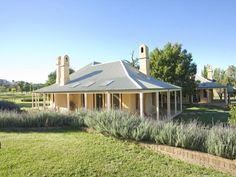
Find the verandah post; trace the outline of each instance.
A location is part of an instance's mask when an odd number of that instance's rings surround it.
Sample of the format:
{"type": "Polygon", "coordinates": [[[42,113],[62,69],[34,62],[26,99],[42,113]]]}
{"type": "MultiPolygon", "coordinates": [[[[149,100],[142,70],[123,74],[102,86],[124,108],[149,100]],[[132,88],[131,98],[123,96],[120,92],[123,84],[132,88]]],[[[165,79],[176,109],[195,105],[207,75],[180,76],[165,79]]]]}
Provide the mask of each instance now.
{"type": "Polygon", "coordinates": [[[156,92],[156,119],[159,120],[160,119],[159,106],[159,92],[156,92]]]}
{"type": "Polygon", "coordinates": [[[170,119],[171,117],[171,113],[170,100],[170,92],[168,89],[167,94],[167,118],[170,119]]]}
{"type": "Polygon", "coordinates": [[[140,98],[140,116],[143,117],[144,116],[143,107],[143,93],[141,93],[139,94],[140,98]]]}

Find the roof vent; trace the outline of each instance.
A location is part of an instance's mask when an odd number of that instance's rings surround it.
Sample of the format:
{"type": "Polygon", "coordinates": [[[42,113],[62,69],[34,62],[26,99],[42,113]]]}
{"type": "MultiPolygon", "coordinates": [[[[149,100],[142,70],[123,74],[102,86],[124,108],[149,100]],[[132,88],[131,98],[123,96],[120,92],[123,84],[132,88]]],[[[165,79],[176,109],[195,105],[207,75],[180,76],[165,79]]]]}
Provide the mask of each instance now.
{"type": "Polygon", "coordinates": [[[115,81],[113,80],[107,80],[105,81],[98,86],[107,86],[111,84],[111,83],[115,81]]]}
{"type": "Polygon", "coordinates": [[[81,86],[84,87],[88,87],[94,84],[95,82],[94,81],[90,81],[90,82],[82,84],[81,86]]]}
{"type": "Polygon", "coordinates": [[[74,88],[80,85],[79,81],[78,83],[71,84],[69,87],[74,88]]]}

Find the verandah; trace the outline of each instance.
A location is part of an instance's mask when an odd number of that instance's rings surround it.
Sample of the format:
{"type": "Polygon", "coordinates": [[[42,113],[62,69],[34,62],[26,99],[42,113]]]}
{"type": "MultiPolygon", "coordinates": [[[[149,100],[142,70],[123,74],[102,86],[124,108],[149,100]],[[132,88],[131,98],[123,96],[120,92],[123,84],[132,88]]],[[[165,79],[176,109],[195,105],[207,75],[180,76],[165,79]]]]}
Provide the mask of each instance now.
{"type": "Polygon", "coordinates": [[[32,107],[36,109],[48,109],[56,111],[72,111],[77,109],[82,108],[93,110],[107,110],[116,109],[130,112],[136,114],[138,114],[142,117],[151,117],[158,120],[168,119],[172,118],[176,116],[182,112],[182,91],[180,90],[177,89],[173,90],[146,91],[138,92],[97,92],[75,93],[32,93],[32,107]],[[40,104],[40,97],[44,98],[42,104],[40,104]]]}

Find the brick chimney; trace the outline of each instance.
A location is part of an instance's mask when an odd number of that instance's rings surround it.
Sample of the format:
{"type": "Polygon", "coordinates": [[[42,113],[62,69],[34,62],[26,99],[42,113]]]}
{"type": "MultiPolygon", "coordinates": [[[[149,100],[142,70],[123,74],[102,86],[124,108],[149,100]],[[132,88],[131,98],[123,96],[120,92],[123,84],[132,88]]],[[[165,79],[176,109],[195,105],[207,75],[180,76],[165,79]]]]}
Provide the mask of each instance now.
{"type": "Polygon", "coordinates": [[[207,67],[207,79],[212,80],[213,80],[213,71],[212,66],[208,64],[207,67]]]}
{"type": "Polygon", "coordinates": [[[69,57],[70,56],[66,55],[62,58],[61,57],[60,68],[60,86],[63,86],[64,85],[70,80],[69,75],[69,57]]]}
{"type": "Polygon", "coordinates": [[[140,67],[139,71],[148,76],[150,76],[150,70],[149,55],[149,50],[147,46],[143,44],[141,46],[140,44],[139,51],[139,59],[140,67]]]}

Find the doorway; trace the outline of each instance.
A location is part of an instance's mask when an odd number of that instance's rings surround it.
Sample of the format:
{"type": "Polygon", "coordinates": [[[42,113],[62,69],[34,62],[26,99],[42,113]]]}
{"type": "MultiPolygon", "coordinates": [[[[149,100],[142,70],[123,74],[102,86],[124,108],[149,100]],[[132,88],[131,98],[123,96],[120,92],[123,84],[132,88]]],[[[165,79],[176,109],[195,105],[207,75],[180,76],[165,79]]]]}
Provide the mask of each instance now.
{"type": "Polygon", "coordinates": [[[101,94],[96,94],[96,108],[97,110],[101,110],[103,107],[103,95],[101,94]]]}

